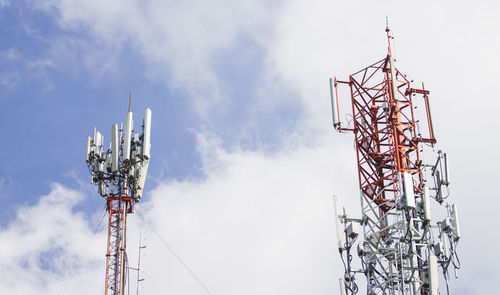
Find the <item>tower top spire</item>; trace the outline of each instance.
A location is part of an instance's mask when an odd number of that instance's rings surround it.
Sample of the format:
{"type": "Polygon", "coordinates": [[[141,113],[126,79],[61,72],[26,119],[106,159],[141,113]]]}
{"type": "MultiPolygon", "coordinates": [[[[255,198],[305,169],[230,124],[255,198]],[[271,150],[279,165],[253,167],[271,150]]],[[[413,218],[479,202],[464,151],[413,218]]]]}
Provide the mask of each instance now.
{"type": "Polygon", "coordinates": [[[388,16],[386,16],[386,26],[385,30],[387,35],[388,45],[388,56],[390,56],[392,55],[391,48],[391,41],[392,37],[390,33],[389,23],[388,18],[388,16]]]}

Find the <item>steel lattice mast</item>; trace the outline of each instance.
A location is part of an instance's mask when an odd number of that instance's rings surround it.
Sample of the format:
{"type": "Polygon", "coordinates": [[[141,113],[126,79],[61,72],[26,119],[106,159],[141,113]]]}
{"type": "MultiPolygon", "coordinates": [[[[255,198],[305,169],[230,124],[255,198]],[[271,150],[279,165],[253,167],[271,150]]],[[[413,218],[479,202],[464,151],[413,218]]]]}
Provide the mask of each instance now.
{"type": "Polygon", "coordinates": [[[345,263],[345,274],[341,281],[341,294],[354,294],[359,290],[356,281],[357,274],[366,276],[368,294],[438,294],[438,265],[442,268],[447,285],[449,265],[459,268],[455,247],[460,237],[456,205],[442,204],[448,196],[448,168],[446,155],[438,150],[436,162],[426,165],[420,153],[426,145],[434,145],[436,141],[431,119],[429,103],[429,90],[413,88],[406,76],[396,68],[390,45],[390,31],[387,27],[388,53],[385,58],[349,76],[349,81],[330,80],[333,120],[334,128],[340,132],[353,132],[355,137],[362,215],[361,219],[349,218],[344,212],[338,215],[335,197],[335,218],[344,226],[344,242],[341,238],[340,225],[336,224],[341,256],[345,263]],[[338,84],[346,84],[350,89],[353,126],[343,126],[340,119],[338,84]],[[446,217],[433,225],[430,208],[432,199],[436,200],[438,205],[446,206],[446,217]],[[360,262],[359,269],[355,269],[350,250],[356,244],[360,262]],[[424,118],[416,118],[417,105],[425,112],[424,118]],[[426,122],[425,127],[420,129],[421,122],[426,122]]]}
{"type": "Polygon", "coordinates": [[[125,272],[127,263],[126,242],[127,214],[133,213],[134,204],[138,202],[142,196],[144,186],[150,158],[150,140],[151,110],[147,108],[142,127],[142,134],[133,133],[133,121],[130,106],[127,114],[124,128],[114,124],[111,129],[111,141],[110,148],[105,150],[101,133],[94,130],[94,138],[87,137],[87,148],[86,161],[91,172],[91,180],[98,186],[99,194],[106,199],[106,203],[108,215],[108,232],[106,260],[105,295],[123,295],[126,283],[125,278],[125,272]]]}

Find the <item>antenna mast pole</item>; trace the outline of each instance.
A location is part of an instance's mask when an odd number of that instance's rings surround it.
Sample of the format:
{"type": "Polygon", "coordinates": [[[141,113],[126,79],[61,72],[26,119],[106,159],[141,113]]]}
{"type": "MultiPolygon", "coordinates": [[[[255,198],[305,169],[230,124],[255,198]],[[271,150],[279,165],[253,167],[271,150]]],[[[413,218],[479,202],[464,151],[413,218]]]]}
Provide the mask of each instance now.
{"type": "Polygon", "coordinates": [[[395,67],[395,61],[392,54],[390,28],[386,26],[388,52],[385,58],[349,76],[348,82],[330,78],[332,109],[334,128],[340,132],[352,131],[355,137],[362,217],[358,219],[348,217],[345,211],[341,214],[335,209],[336,221],[344,225],[344,244],[339,237],[339,251],[343,259],[347,260],[344,278],[340,279],[341,294],[356,294],[359,289],[355,279],[359,275],[364,275],[367,282],[367,294],[386,294],[437,295],[439,291],[438,278],[438,265],[442,270],[447,286],[448,270],[449,265],[459,268],[456,252],[456,245],[460,237],[456,206],[446,204],[447,218],[432,225],[430,206],[431,199],[435,199],[438,205],[443,205],[449,183],[446,155],[439,150],[435,164],[425,164],[420,153],[425,144],[434,146],[436,142],[430,114],[428,90],[412,88],[411,81],[395,67]],[[339,120],[338,84],[349,85],[354,126],[344,127],[339,120]],[[420,104],[426,113],[428,130],[421,130],[414,111],[420,104]],[[361,268],[354,268],[350,251],[356,242],[361,268]],[[414,97],[418,94],[423,96],[421,101],[414,97]]]}
{"type": "Polygon", "coordinates": [[[87,146],[86,161],[91,173],[91,182],[96,184],[100,195],[106,199],[108,217],[108,231],[106,259],[105,295],[124,295],[126,282],[125,277],[125,271],[127,263],[126,245],[127,214],[133,213],[134,205],[141,200],[150,158],[150,142],[151,110],[147,108],[142,127],[142,134],[133,133],[133,126],[132,113],[130,109],[130,95],[129,110],[127,114],[124,129],[119,129],[117,123],[111,127],[111,142],[109,150],[104,149],[103,136],[94,129],[94,137],[87,136],[87,146]]]}

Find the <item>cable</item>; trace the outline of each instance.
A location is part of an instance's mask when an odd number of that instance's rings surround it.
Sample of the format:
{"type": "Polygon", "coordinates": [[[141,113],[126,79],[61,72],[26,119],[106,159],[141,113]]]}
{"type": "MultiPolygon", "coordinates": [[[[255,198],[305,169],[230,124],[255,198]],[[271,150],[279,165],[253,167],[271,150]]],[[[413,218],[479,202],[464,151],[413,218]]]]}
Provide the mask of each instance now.
{"type": "Polygon", "coordinates": [[[179,262],[185,269],[198,283],[204,290],[207,294],[212,295],[214,294],[208,289],[208,288],[194,272],[183,260],[177,253],[160,235],[153,227],[153,226],[149,224],[142,214],[140,212],[136,206],[136,211],[138,215],[145,223],[150,229],[159,239],[163,244],[179,262]]]}
{"type": "MultiPolygon", "coordinates": [[[[93,232],[89,233],[85,242],[84,242],[82,250],[80,250],[81,255],[84,256],[89,247],[91,242],[96,234],[99,230],[103,222],[106,210],[106,206],[104,206],[99,217],[98,222],[93,232]]],[[[73,273],[68,276],[57,294],[61,295],[65,292],[71,281],[73,273]]]]}
{"type": "Polygon", "coordinates": [[[130,270],[128,266],[128,257],[126,253],[127,252],[124,252],[125,256],[125,266],[127,279],[126,281],[128,289],[127,294],[128,295],[130,295],[130,270]]]}

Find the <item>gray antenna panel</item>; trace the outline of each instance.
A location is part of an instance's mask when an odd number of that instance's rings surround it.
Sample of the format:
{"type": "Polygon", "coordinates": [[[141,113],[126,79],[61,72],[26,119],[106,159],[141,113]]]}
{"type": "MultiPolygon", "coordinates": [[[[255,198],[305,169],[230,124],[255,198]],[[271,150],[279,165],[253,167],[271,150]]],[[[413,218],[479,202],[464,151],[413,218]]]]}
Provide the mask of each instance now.
{"type": "Polygon", "coordinates": [[[126,116],[125,127],[124,134],[123,155],[123,159],[124,161],[128,161],[130,160],[131,142],[131,138],[133,126],[132,112],[128,112],[126,116]]]}
{"type": "Polygon", "coordinates": [[[118,170],[119,166],[119,135],[118,124],[113,124],[111,130],[112,137],[111,146],[112,153],[111,160],[111,170],[114,172],[118,170]]]}
{"type": "Polygon", "coordinates": [[[151,145],[150,143],[150,139],[151,131],[150,133],[151,127],[151,110],[147,107],[144,119],[143,130],[143,156],[147,158],[148,160],[150,157],[150,149],[151,145]]]}

